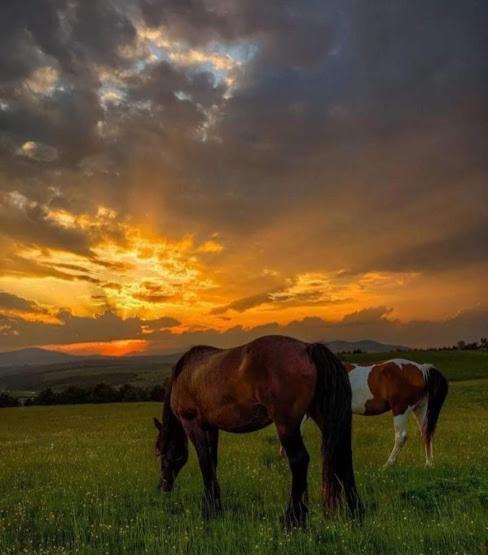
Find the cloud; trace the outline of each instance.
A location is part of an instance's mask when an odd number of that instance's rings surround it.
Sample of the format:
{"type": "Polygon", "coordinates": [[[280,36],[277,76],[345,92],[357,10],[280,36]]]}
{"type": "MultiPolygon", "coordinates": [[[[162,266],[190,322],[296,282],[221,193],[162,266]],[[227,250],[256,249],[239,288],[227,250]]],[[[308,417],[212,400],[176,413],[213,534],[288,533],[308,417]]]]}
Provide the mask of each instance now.
{"type": "Polygon", "coordinates": [[[6,292],[0,291],[0,310],[11,310],[23,312],[43,312],[44,310],[34,301],[25,299],[12,294],[6,292]]]}
{"type": "Polygon", "coordinates": [[[240,326],[235,326],[224,332],[211,329],[191,332],[176,336],[166,333],[147,348],[156,352],[171,349],[182,349],[197,344],[209,344],[221,347],[231,347],[268,334],[281,334],[296,337],[306,341],[324,341],[343,340],[356,341],[366,339],[373,339],[391,344],[426,347],[455,345],[460,338],[469,341],[479,341],[480,337],[486,336],[488,320],[488,308],[481,306],[461,311],[457,314],[439,321],[427,320],[414,320],[403,322],[385,317],[389,311],[383,307],[372,308],[360,317],[356,314],[346,315],[342,321],[334,322],[318,318],[306,318],[294,321],[286,325],[271,323],[246,329],[240,326]]]}
{"type": "Polygon", "coordinates": [[[469,225],[465,228],[441,238],[420,243],[420,244],[399,249],[384,256],[371,264],[375,269],[393,271],[439,271],[456,267],[464,268],[473,264],[486,264],[488,257],[488,218],[469,225]]]}
{"type": "Polygon", "coordinates": [[[52,162],[58,158],[58,153],[56,148],[45,145],[31,141],[27,141],[17,150],[17,154],[36,161],[43,162],[52,162]]]}
{"type": "Polygon", "coordinates": [[[352,313],[345,315],[340,324],[346,326],[351,325],[366,325],[378,322],[379,321],[386,321],[386,316],[392,312],[392,308],[383,306],[373,307],[365,309],[352,313]]]}
{"type": "MultiPolygon", "coordinates": [[[[190,2],[154,0],[94,1],[6,0],[0,4],[0,239],[2,276],[78,283],[105,294],[116,314],[135,314],[141,309],[166,312],[168,301],[183,324],[205,326],[232,315],[236,323],[250,325],[254,313],[274,311],[270,319],[286,320],[281,311],[300,309],[300,316],[347,300],[363,298],[356,311],[370,305],[390,305],[397,314],[416,294],[417,314],[439,314],[481,301],[488,256],[486,249],[486,101],[488,90],[485,37],[486,3],[446,1],[440,5],[421,1],[382,0],[372,3],[238,0],[224,4],[216,0],[190,2]],[[393,292],[381,299],[361,277],[375,271],[416,275],[415,285],[389,282],[393,292]],[[161,253],[158,260],[135,254],[137,238],[127,232],[142,227],[150,231],[154,243],[174,240],[170,254],[161,253]],[[140,285],[154,268],[165,277],[156,292],[140,285]],[[331,276],[329,284],[296,283],[297,277],[316,274],[331,276]],[[178,238],[192,236],[193,246],[176,254],[178,238]],[[359,284],[352,294],[338,291],[346,278],[359,284]],[[188,317],[189,306],[197,300],[202,319],[188,317]],[[262,268],[272,268],[279,278],[263,277],[262,268]],[[426,295],[427,286],[445,296],[426,295]]],[[[145,252],[155,249],[143,238],[145,252]]]]}
{"type": "Polygon", "coordinates": [[[218,307],[211,310],[212,314],[222,314],[230,310],[234,310],[238,312],[242,312],[251,308],[259,306],[265,303],[271,302],[271,293],[266,292],[264,293],[258,294],[247,297],[242,298],[232,302],[227,305],[218,307]]]}
{"type": "Polygon", "coordinates": [[[147,339],[152,333],[156,333],[162,329],[167,329],[178,325],[178,321],[172,318],[159,318],[155,320],[142,320],[138,318],[131,318],[123,319],[109,310],[101,314],[91,317],[84,317],[76,316],[66,310],[56,313],[57,323],[50,323],[27,320],[19,316],[13,316],[0,313],[0,348],[5,350],[30,345],[67,344],[91,342],[103,342],[119,340],[147,339]],[[143,327],[148,333],[144,333],[143,327]]]}
{"type": "Polygon", "coordinates": [[[56,313],[57,322],[29,321],[18,315],[2,314],[2,309],[39,310],[35,302],[3,293],[0,297],[0,349],[6,350],[31,345],[57,345],[92,342],[106,342],[118,340],[145,340],[147,352],[162,352],[170,350],[182,350],[196,344],[210,344],[221,347],[229,347],[246,342],[263,335],[278,334],[293,336],[306,341],[331,341],[340,339],[354,341],[371,338],[388,343],[426,347],[452,345],[460,339],[472,341],[486,335],[488,320],[488,307],[480,306],[463,310],[453,316],[440,320],[412,320],[404,322],[388,317],[392,310],[387,307],[379,306],[348,314],[337,322],[317,317],[309,317],[282,325],[273,322],[253,327],[234,326],[224,331],[209,328],[200,330],[174,331],[182,323],[171,316],[145,320],[138,318],[122,319],[110,310],[92,317],[75,316],[67,310],[56,313]]]}

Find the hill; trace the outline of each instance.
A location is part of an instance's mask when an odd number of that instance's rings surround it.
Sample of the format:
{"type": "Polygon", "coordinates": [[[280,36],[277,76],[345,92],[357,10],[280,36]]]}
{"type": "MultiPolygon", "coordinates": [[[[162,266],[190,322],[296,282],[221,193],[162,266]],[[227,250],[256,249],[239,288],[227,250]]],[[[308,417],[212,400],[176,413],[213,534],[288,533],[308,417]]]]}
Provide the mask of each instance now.
{"type": "Polygon", "coordinates": [[[410,347],[395,345],[390,345],[371,340],[347,341],[339,340],[334,340],[336,341],[325,342],[328,347],[335,353],[346,352],[353,352],[359,350],[366,353],[382,353],[392,351],[399,351],[403,352],[410,351],[410,347]]]}
{"type": "Polygon", "coordinates": [[[79,357],[75,355],[70,355],[62,352],[52,351],[40,348],[27,348],[19,350],[0,353],[0,371],[5,368],[10,368],[20,366],[33,366],[59,363],[75,361],[85,357],[79,357]]]}
{"type": "MultiPolygon", "coordinates": [[[[102,382],[115,386],[127,383],[142,386],[150,386],[163,383],[180,354],[115,357],[74,357],[61,353],[53,353],[61,356],[57,362],[48,364],[28,364],[29,357],[22,359],[23,365],[4,367],[0,366],[0,389],[15,391],[37,391],[49,387],[61,389],[70,385],[85,386],[92,386],[102,382]]],[[[407,358],[420,362],[427,362],[436,366],[452,381],[484,378],[488,377],[488,354],[487,350],[465,351],[452,350],[440,351],[431,350],[417,351],[389,350],[385,352],[365,351],[380,344],[384,348],[389,346],[374,342],[330,342],[329,346],[342,352],[341,358],[362,364],[370,364],[377,361],[393,358],[407,358]],[[352,352],[360,347],[363,352],[359,353],[352,352]]],[[[41,354],[44,360],[51,360],[48,351],[41,354]]]]}
{"type": "Polygon", "coordinates": [[[92,386],[102,382],[112,385],[121,385],[127,383],[144,386],[162,383],[169,373],[175,361],[179,355],[173,354],[169,355],[134,356],[124,357],[77,357],[73,359],[69,357],[53,364],[23,365],[0,368],[0,389],[14,390],[37,391],[47,387],[62,388],[70,385],[85,386],[92,386]]]}

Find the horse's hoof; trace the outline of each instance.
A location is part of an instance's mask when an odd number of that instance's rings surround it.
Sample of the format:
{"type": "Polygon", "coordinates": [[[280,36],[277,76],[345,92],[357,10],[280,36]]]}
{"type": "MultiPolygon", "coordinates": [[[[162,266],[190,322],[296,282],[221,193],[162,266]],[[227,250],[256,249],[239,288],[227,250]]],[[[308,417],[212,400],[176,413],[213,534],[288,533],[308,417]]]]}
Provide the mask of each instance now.
{"type": "Polygon", "coordinates": [[[202,516],[205,521],[210,520],[219,516],[223,512],[221,503],[219,501],[212,503],[204,503],[202,510],[202,516]]]}
{"type": "Polygon", "coordinates": [[[306,526],[307,518],[307,511],[303,511],[298,514],[292,511],[287,511],[281,519],[282,528],[288,531],[295,529],[302,529],[306,526]]]}

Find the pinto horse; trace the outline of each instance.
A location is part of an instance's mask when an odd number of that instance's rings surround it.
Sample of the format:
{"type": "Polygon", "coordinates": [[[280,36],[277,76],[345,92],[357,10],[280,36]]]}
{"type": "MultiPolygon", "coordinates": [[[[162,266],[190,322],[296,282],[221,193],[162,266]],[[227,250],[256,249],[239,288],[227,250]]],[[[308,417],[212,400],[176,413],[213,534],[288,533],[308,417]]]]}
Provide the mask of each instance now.
{"type": "Polygon", "coordinates": [[[392,410],[395,435],[395,444],[385,466],[390,466],[394,464],[407,439],[407,426],[409,413],[414,413],[425,449],[427,467],[433,464],[433,454],[432,441],[439,415],[448,391],[448,383],[440,371],[430,364],[421,364],[403,359],[393,359],[368,366],[362,366],[350,363],[344,363],[351,384],[352,394],[352,410],[354,414],[377,415],[392,410]]]}
{"type": "Polygon", "coordinates": [[[252,432],[263,428],[274,422],[281,443],[288,458],[292,479],[290,500],[284,517],[284,524],[288,527],[305,525],[307,513],[307,474],[309,459],[300,431],[300,425],[305,414],[309,414],[321,430],[323,463],[322,473],[324,506],[328,512],[334,513],[345,499],[350,516],[360,523],[363,512],[363,507],[356,489],[351,448],[351,390],[346,371],[337,357],[321,343],[308,344],[285,336],[265,336],[236,348],[222,349],[206,346],[194,347],[184,354],[174,367],[163,408],[162,422],[154,419],[158,432],[156,449],[161,459],[160,490],[170,492],[179,472],[188,460],[188,439],[194,444],[204,483],[203,516],[207,518],[221,511],[220,490],[216,473],[219,430],[238,433],[252,432]]]}
{"type": "Polygon", "coordinates": [[[395,435],[394,446],[384,468],[393,465],[407,440],[407,426],[409,414],[414,413],[425,449],[426,459],[426,466],[433,466],[433,438],[439,415],[448,391],[448,382],[438,369],[429,364],[423,364],[403,359],[393,359],[367,366],[363,366],[347,362],[343,363],[348,375],[352,392],[352,413],[369,416],[378,415],[392,410],[395,435]]]}

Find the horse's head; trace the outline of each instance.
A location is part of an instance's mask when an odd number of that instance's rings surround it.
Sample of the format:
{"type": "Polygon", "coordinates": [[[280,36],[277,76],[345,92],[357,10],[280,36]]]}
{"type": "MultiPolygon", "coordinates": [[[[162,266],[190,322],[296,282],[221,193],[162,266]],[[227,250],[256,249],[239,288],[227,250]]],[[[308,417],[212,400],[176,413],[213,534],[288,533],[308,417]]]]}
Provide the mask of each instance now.
{"type": "Polygon", "coordinates": [[[154,423],[158,432],[155,448],[156,454],[161,460],[161,471],[159,488],[161,492],[167,493],[173,489],[174,482],[178,474],[187,461],[188,457],[188,453],[185,442],[183,449],[179,449],[177,444],[173,442],[163,442],[162,423],[156,418],[154,418],[154,423]]]}

